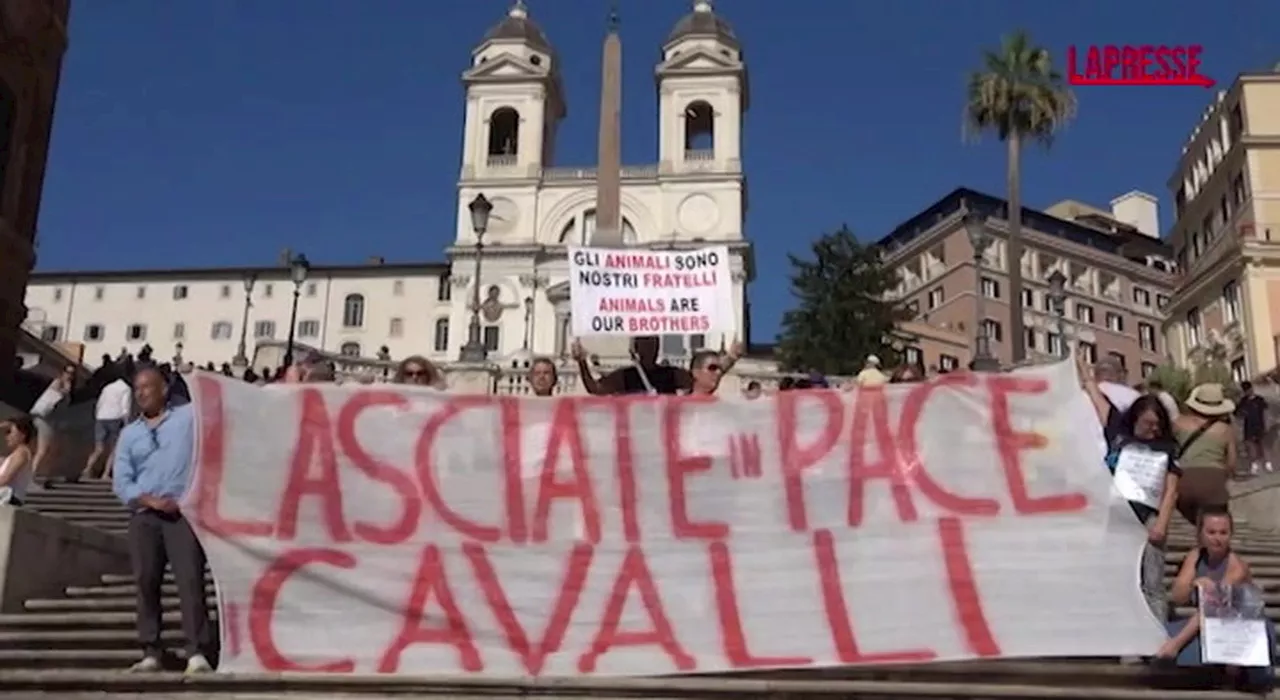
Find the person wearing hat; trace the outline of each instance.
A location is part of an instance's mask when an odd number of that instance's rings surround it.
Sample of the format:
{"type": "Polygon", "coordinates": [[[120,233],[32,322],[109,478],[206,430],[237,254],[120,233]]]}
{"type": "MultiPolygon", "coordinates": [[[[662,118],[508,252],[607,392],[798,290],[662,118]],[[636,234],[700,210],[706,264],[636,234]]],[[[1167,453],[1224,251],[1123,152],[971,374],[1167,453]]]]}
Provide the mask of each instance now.
{"type": "Polygon", "coordinates": [[[1203,508],[1223,508],[1228,504],[1229,496],[1227,486],[1230,474],[1234,473],[1237,457],[1234,431],[1228,421],[1236,405],[1226,397],[1222,385],[1215,383],[1206,383],[1195,387],[1185,402],[1186,411],[1181,413],[1174,422],[1174,433],[1179,445],[1179,463],[1184,472],[1179,487],[1177,506],[1179,513],[1191,523],[1195,523],[1203,508]]]}

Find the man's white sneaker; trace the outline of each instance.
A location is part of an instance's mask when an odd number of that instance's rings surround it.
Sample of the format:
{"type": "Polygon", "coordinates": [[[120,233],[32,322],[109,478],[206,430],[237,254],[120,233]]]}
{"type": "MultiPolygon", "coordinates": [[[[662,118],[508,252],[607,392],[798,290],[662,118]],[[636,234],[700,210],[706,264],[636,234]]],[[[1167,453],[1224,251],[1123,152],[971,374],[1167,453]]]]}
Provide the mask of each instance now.
{"type": "Polygon", "coordinates": [[[210,664],[204,655],[200,654],[195,654],[188,659],[185,671],[186,674],[198,674],[211,672],[213,670],[210,664]]]}
{"type": "Polygon", "coordinates": [[[162,670],[162,665],[159,659],[153,656],[145,656],[144,658],[129,667],[128,671],[132,673],[142,673],[157,672],[162,670]]]}

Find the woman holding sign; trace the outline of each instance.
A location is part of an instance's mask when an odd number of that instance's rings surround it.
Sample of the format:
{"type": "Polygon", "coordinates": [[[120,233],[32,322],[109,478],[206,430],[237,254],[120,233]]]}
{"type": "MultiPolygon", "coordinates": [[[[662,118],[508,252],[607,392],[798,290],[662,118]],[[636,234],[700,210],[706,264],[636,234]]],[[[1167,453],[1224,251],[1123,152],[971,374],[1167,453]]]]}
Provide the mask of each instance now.
{"type": "Polygon", "coordinates": [[[1139,397],[1122,412],[1104,395],[1086,359],[1082,348],[1077,355],[1077,365],[1083,388],[1093,404],[1104,430],[1107,447],[1106,464],[1113,476],[1115,486],[1128,501],[1133,511],[1148,530],[1148,542],[1142,553],[1140,580],[1142,592],[1151,610],[1162,623],[1168,619],[1164,583],[1165,552],[1164,546],[1169,524],[1176,505],[1180,469],[1177,462],[1178,450],[1170,417],[1157,396],[1149,395],[1139,397]]]}
{"type": "MultiPolygon", "coordinates": [[[[1232,550],[1233,520],[1225,507],[1211,507],[1201,512],[1197,524],[1197,546],[1186,555],[1171,589],[1170,598],[1177,605],[1200,605],[1200,590],[1212,591],[1248,585],[1256,596],[1261,594],[1252,585],[1251,571],[1247,563],[1232,550]]],[[[1157,655],[1161,659],[1167,661],[1175,660],[1179,666],[1199,666],[1205,664],[1200,614],[1194,614],[1187,619],[1168,623],[1172,638],[1162,646],[1157,655]]],[[[1242,673],[1240,667],[1226,667],[1229,680],[1242,682],[1251,690],[1267,690],[1274,681],[1269,658],[1265,666],[1249,668],[1242,673]]],[[[1268,649],[1274,647],[1274,630],[1268,620],[1261,628],[1266,640],[1258,639],[1258,643],[1268,649]]]]}

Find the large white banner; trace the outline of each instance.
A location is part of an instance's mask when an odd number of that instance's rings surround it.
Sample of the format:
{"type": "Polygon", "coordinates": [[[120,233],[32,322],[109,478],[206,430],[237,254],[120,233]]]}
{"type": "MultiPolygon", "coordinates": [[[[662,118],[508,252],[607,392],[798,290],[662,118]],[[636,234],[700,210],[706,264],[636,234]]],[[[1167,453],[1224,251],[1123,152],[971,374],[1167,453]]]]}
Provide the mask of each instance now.
{"type": "Polygon", "coordinates": [[[568,252],[573,333],[578,336],[609,335],[633,336],[692,335],[719,332],[737,334],[728,247],[712,246],[695,250],[661,251],[628,248],[624,249],[571,247],[568,252]]]}
{"type": "Polygon", "coordinates": [[[638,398],[454,396],[393,387],[296,385],[262,388],[202,372],[192,383],[199,421],[199,472],[184,507],[205,546],[218,584],[224,670],[520,675],[642,675],[993,657],[1138,655],[1153,653],[1165,637],[1139,593],[1137,573],[1145,532],[1111,485],[1093,416],[1068,364],[1001,375],[950,374],[934,381],[854,392],[798,391],[750,402],[689,397],[638,398]]]}

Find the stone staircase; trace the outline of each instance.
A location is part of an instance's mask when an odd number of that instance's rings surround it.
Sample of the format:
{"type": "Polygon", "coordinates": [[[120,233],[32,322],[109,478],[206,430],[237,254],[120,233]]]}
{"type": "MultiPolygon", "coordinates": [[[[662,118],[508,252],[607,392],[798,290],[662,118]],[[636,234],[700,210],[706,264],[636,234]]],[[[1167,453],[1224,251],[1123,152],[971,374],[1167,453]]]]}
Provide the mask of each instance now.
{"type": "MultiPolygon", "coordinates": [[[[138,658],[133,627],[135,588],[128,574],[103,575],[100,585],[68,588],[61,597],[27,600],[23,612],[0,616],[0,696],[71,700],[157,696],[197,700],[207,698],[356,698],[422,696],[454,698],[580,697],[603,698],[960,698],[1119,700],[1213,700],[1244,697],[1238,692],[1214,689],[1204,672],[1121,665],[1108,659],[983,661],[812,671],[778,671],[734,676],[648,679],[510,679],[345,677],[328,675],[213,675],[188,679],[177,673],[138,676],[119,671],[138,658]]],[[[64,484],[30,494],[28,506],[37,512],[85,526],[122,534],[128,519],[105,483],[64,484]]],[[[1266,594],[1273,620],[1280,620],[1280,535],[1263,534],[1241,525],[1237,543],[1266,594]]],[[[176,641],[180,638],[176,591],[169,583],[165,587],[165,636],[176,641]]],[[[1172,577],[1193,533],[1185,525],[1171,536],[1168,576],[1172,577]]],[[[207,592],[212,607],[214,590],[210,579],[207,592]]],[[[1177,614],[1187,616],[1194,611],[1183,607],[1177,614]]]]}

